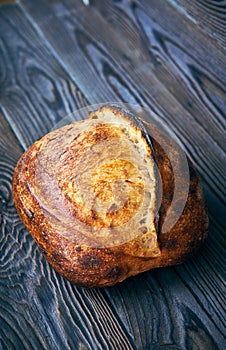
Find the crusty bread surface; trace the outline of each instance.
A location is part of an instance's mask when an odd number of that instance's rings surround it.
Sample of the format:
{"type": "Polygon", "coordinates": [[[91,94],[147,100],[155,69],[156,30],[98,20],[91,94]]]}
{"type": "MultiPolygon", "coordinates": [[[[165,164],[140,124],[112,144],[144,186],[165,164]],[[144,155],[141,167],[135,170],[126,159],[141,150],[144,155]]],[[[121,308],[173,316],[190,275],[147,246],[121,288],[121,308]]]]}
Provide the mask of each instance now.
{"type": "MultiPolygon", "coordinates": [[[[82,287],[94,287],[109,286],[122,281],[128,277],[150,269],[181,263],[196,253],[207,235],[208,219],[203,195],[198,175],[189,160],[187,169],[183,168],[182,154],[175,142],[162,131],[150,124],[142,122],[151,138],[152,146],[148,143],[140,128],[127,112],[117,107],[105,106],[90,114],[88,119],[65,126],[46,135],[35,143],[22,155],[15,169],[12,186],[15,206],[22,221],[37,243],[45,257],[54,268],[68,280],[82,287]],[[174,224],[167,232],[163,232],[163,225],[168,215],[176,216],[172,205],[175,186],[175,172],[182,174],[180,180],[183,188],[184,171],[189,171],[188,193],[181,214],[174,224]]],[[[178,202],[182,200],[179,195],[178,202]]]]}

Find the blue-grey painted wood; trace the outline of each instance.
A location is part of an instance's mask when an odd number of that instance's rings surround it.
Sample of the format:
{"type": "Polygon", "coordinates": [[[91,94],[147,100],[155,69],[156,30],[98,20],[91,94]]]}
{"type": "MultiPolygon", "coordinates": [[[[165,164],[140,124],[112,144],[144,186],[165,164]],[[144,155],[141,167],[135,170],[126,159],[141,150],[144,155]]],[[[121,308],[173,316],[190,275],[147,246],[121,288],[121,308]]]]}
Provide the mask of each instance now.
{"type": "Polygon", "coordinates": [[[190,17],[205,33],[207,33],[216,41],[221,45],[222,45],[222,49],[225,49],[226,43],[226,25],[225,27],[226,19],[226,1],[204,0],[196,0],[192,1],[180,0],[170,0],[174,6],[182,10],[185,15],[190,17]]]}
{"type": "MultiPolygon", "coordinates": [[[[129,1],[90,1],[90,6],[85,6],[82,1],[61,0],[47,1],[22,0],[19,4],[1,5],[0,11],[0,235],[0,349],[175,349],[225,349],[225,306],[224,300],[225,266],[223,262],[225,235],[225,123],[225,61],[220,27],[216,34],[220,40],[213,40],[209,30],[200,27],[194,20],[172,5],[172,1],[153,0],[129,1]],[[12,201],[11,184],[13,169],[21,153],[33,142],[54,127],[60,120],[73,111],[90,103],[105,102],[109,100],[117,100],[145,105],[159,114],[162,122],[175,137],[193,160],[202,178],[210,216],[210,235],[199,254],[180,266],[149,271],[113,287],[98,290],[83,290],[67,282],[54,271],[45,260],[16,214],[12,201]]],[[[181,3],[185,11],[189,12],[187,7],[181,3]]]]}
{"type": "Polygon", "coordinates": [[[0,36],[1,40],[0,44],[1,50],[1,88],[0,101],[6,117],[18,139],[19,139],[24,149],[53,128],[57,122],[79,108],[83,107],[87,102],[77,87],[65,72],[63,68],[52,55],[41,38],[37,34],[35,30],[24,16],[17,6],[5,5],[1,7],[0,16],[0,21],[1,27],[0,36]]]}

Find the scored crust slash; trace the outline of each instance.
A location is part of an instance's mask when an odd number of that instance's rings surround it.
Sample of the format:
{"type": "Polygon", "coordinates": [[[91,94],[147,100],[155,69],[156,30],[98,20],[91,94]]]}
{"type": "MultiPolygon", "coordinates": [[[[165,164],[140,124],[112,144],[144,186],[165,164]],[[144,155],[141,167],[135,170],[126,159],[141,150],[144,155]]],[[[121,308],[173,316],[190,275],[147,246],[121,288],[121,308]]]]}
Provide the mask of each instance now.
{"type": "Polygon", "coordinates": [[[106,105],[89,114],[87,119],[67,125],[49,133],[36,142],[22,155],[15,169],[13,180],[13,193],[15,206],[22,221],[37,243],[51,265],[61,274],[70,281],[84,287],[94,287],[109,286],[122,281],[128,277],[153,268],[181,263],[196,252],[207,235],[208,221],[204,199],[199,179],[192,165],[172,139],[162,131],[120,107],[112,105],[106,105]]]}

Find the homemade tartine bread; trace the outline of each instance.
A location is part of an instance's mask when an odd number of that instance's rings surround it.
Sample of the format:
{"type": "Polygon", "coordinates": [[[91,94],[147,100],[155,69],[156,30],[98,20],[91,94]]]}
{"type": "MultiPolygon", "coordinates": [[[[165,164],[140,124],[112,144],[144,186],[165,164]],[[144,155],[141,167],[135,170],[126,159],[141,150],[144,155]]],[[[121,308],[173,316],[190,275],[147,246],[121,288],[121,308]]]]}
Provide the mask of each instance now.
{"type": "Polygon", "coordinates": [[[50,264],[61,274],[70,281],[84,287],[110,286],[131,276],[150,269],[180,263],[197,251],[207,234],[208,221],[203,196],[198,177],[189,161],[187,171],[182,164],[182,157],[177,145],[161,131],[122,109],[114,106],[104,106],[89,115],[88,119],[70,124],[48,134],[33,144],[19,160],[14,173],[13,182],[13,193],[15,206],[22,221],[37,243],[50,264]],[[185,202],[178,195],[177,202],[182,208],[180,216],[173,205],[175,186],[175,173],[180,174],[179,181],[182,189],[188,171],[188,189],[185,202]],[[170,215],[173,225],[166,232],[162,230],[164,223],[170,215]]]}

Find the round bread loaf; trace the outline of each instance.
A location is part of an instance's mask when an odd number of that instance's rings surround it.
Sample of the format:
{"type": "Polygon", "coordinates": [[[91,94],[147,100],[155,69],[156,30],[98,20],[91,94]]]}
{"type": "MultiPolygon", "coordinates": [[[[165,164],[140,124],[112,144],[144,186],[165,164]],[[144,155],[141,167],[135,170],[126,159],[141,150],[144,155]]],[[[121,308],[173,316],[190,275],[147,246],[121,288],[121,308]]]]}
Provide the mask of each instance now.
{"type": "Polygon", "coordinates": [[[37,243],[51,265],[61,274],[70,281],[84,287],[92,287],[109,286],[124,280],[128,277],[153,268],[181,263],[197,251],[207,234],[208,220],[203,195],[198,177],[193,167],[173,140],[162,131],[120,108],[106,105],[91,113],[87,119],[65,126],[46,135],[36,142],[22,155],[15,169],[13,180],[13,193],[15,206],[22,221],[37,243]]]}

